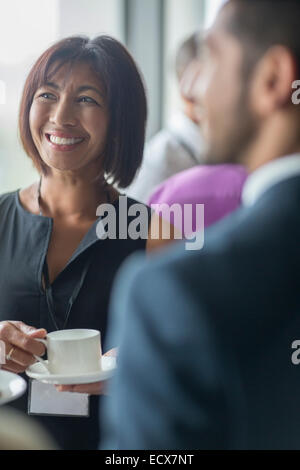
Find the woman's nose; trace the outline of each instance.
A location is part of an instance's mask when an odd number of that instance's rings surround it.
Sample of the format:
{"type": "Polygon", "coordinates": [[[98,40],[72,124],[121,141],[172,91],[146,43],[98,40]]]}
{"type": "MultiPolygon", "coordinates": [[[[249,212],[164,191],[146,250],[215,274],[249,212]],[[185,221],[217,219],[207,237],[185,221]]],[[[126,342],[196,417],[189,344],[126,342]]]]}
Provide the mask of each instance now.
{"type": "Polygon", "coordinates": [[[57,102],[55,106],[52,109],[50,120],[53,124],[55,124],[59,126],[76,126],[77,122],[77,119],[76,114],[74,108],[71,103],[66,100],[62,100],[57,102]]]}

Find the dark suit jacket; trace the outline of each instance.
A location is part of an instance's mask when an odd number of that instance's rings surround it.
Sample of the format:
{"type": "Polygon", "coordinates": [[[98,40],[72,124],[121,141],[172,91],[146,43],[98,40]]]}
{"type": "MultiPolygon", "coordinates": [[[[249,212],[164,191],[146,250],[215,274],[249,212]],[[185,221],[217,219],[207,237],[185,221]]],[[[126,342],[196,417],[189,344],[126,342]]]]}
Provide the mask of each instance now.
{"type": "Polygon", "coordinates": [[[106,438],[102,444],[102,448],[137,449],[300,449],[300,367],[292,363],[292,342],[300,337],[300,176],[295,176],[276,185],[266,191],[251,208],[242,208],[206,232],[205,248],[200,251],[185,251],[184,242],[177,243],[163,254],[158,254],[149,262],[136,254],[124,263],[117,278],[111,303],[110,342],[107,347],[119,345],[118,371],[111,385],[111,397],[107,399],[103,414],[106,425],[106,438]]]}

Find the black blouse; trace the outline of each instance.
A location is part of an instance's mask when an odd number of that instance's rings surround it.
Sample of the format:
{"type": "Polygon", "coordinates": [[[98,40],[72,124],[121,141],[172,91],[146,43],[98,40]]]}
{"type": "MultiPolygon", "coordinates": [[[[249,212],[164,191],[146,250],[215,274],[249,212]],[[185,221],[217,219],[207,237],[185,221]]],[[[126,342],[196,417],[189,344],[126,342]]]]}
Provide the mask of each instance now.
{"type": "MultiPolygon", "coordinates": [[[[19,191],[0,195],[0,320],[21,321],[36,328],[45,328],[49,333],[56,329],[49,313],[45,293],[42,284],[42,276],[54,219],[29,213],[20,203],[19,191]]],[[[65,267],[52,283],[52,287],[56,316],[60,325],[63,323],[69,299],[80,279],[84,268],[89,261],[89,268],[84,283],[72,308],[66,328],[85,328],[101,330],[102,345],[105,339],[109,298],[113,281],[117,271],[124,260],[132,253],[138,250],[145,250],[147,240],[118,239],[119,198],[113,203],[117,217],[117,239],[102,240],[97,237],[96,226],[101,217],[94,223],[81,242],[65,267]]],[[[62,449],[96,449],[100,439],[100,427],[98,421],[98,410],[101,397],[90,396],[90,418],[75,417],[30,416],[43,424],[52,435],[62,449]]],[[[10,405],[27,412],[27,393],[10,405]]],[[[127,196],[127,208],[138,202],[127,196]]],[[[127,216],[127,227],[134,217],[127,216]]],[[[151,210],[146,205],[150,223],[151,210]]]]}

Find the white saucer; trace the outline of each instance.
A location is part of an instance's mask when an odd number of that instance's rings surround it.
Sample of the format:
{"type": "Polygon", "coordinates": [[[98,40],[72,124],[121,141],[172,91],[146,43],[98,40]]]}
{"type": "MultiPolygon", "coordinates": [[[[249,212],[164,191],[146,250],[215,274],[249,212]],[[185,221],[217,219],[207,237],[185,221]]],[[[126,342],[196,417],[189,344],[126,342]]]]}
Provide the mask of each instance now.
{"type": "Polygon", "coordinates": [[[38,362],[28,367],[25,372],[29,377],[40,381],[45,383],[61,385],[84,384],[92,383],[106,380],[112,377],[116,368],[116,358],[108,356],[102,356],[102,370],[93,373],[89,373],[77,375],[58,375],[50,374],[46,368],[42,363],[38,362]]]}
{"type": "Polygon", "coordinates": [[[26,382],[23,378],[18,375],[4,370],[0,370],[0,405],[5,404],[18,398],[26,391],[27,386],[26,382]]]}

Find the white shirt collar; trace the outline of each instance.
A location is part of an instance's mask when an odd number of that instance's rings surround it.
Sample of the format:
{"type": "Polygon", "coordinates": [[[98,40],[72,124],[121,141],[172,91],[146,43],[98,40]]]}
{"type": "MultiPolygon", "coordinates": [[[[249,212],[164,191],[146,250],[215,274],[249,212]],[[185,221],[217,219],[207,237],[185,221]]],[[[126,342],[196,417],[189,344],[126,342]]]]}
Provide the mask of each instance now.
{"type": "Polygon", "coordinates": [[[242,202],[244,206],[251,206],[259,199],[262,194],[276,184],[289,178],[300,174],[300,154],[293,154],[295,155],[286,156],[272,161],[259,168],[248,177],[245,183],[242,193],[242,202]]]}
{"type": "Polygon", "coordinates": [[[201,157],[203,153],[204,143],[200,128],[200,127],[189,118],[182,112],[179,112],[173,115],[168,123],[168,127],[172,133],[186,143],[188,147],[192,150],[199,163],[201,163],[201,157]]]}

